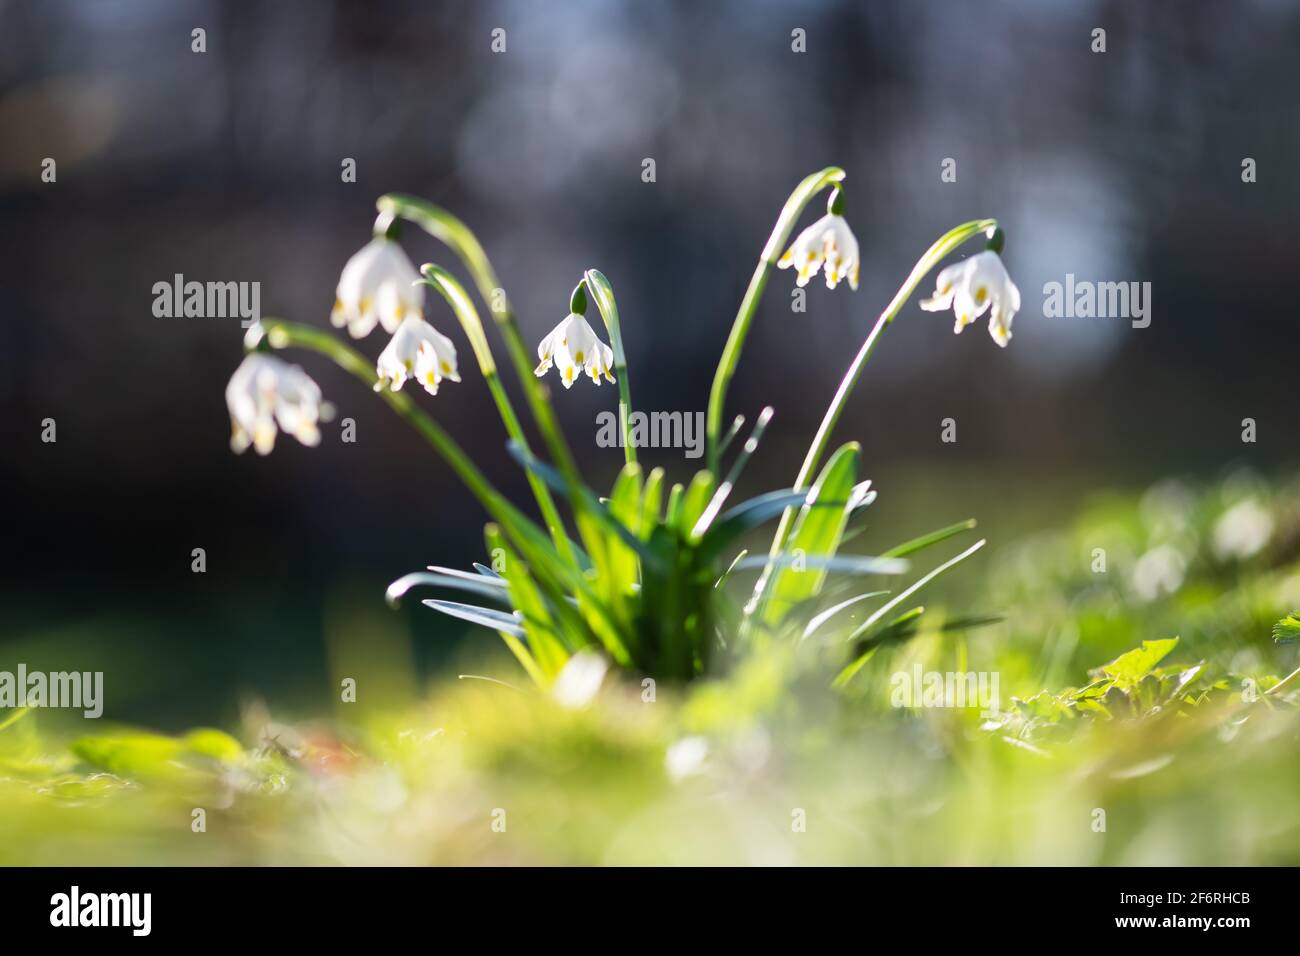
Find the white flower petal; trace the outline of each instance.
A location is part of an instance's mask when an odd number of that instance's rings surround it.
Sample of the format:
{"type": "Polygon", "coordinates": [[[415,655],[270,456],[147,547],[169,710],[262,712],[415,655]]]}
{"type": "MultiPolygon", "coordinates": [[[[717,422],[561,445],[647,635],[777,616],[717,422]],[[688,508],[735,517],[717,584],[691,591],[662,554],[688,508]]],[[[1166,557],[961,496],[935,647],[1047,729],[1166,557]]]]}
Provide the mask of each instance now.
{"type": "Polygon", "coordinates": [[[943,311],[951,307],[955,294],[956,286],[962,279],[967,266],[968,260],[948,266],[942,270],[937,277],[935,294],[929,299],[925,300],[920,303],[922,309],[929,311],[943,311]]]}
{"type": "Polygon", "coordinates": [[[584,708],[594,700],[604,681],[609,665],[608,661],[600,654],[589,651],[580,651],[572,656],[561,670],[552,687],[552,696],[561,706],[571,709],[584,708]]]}
{"type": "Polygon", "coordinates": [[[709,753],[708,740],[701,736],[687,736],[677,741],[668,748],[665,757],[665,770],[672,780],[679,781],[704,771],[709,753]]]}
{"type": "Polygon", "coordinates": [[[990,320],[988,328],[991,336],[998,346],[1005,348],[1011,339],[1011,321],[1013,314],[1008,312],[999,304],[995,303],[991,311],[990,320]]]}
{"type": "Polygon", "coordinates": [[[567,319],[545,336],[539,344],[537,351],[539,359],[539,364],[534,373],[540,378],[552,367],[554,354],[562,335],[563,327],[567,323],[567,319]]]}
{"type": "Polygon", "coordinates": [[[1249,558],[1264,548],[1273,536],[1275,524],[1271,514],[1254,498],[1247,498],[1237,503],[1222,515],[1214,526],[1212,534],[1214,554],[1221,560],[1249,558]]]}

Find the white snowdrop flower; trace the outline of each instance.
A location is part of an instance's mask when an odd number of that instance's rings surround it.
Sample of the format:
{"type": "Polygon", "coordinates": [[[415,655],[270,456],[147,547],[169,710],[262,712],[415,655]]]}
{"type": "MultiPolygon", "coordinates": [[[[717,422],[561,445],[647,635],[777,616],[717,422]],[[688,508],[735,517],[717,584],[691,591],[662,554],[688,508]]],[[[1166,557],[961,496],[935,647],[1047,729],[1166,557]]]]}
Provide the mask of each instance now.
{"type": "Polygon", "coordinates": [[[398,242],[384,237],[376,237],[349,259],[343,269],[337,286],[335,303],[331,315],[331,323],[338,328],[346,325],[352,338],[361,338],[369,334],[378,321],[388,333],[394,333],[405,318],[411,315],[421,318],[424,299],[424,286],[418,283],[419,275],[398,242]]]}
{"type": "Polygon", "coordinates": [[[1169,545],[1159,545],[1143,554],[1134,567],[1132,578],[1134,590],[1143,601],[1152,602],[1161,596],[1175,593],[1183,584],[1187,567],[1187,559],[1181,552],[1169,545]]]}
{"type": "Polygon", "coordinates": [[[1165,479],[1155,484],[1144,493],[1139,502],[1139,515],[1151,538],[1157,540],[1169,540],[1191,532],[1192,516],[1195,509],[1196,495],[1186,483],[1176,479],[1165,479]]]}
{"type": "Polygon", "coordinates": [[[395,391],[399,390],[408,378],[414,378],[429,394],[436,395],[439,385],[444,378],[459,383],[455,345],[452,341],[418,316],[410,315],[401,322],[389,343],[378,357],[376,391],[388,387],[395,391]]]}
{"type": "Polygon", "coordinates": [[[797,270],[797,286],[804,287],[822,269],[828,288],[833,289],[846,277],[852,290],[857,290],[860,270],[859,247],[856,239],[843,216],[833,212],[829,212],[800,233],[789,248],[777,262],[778,268],[785,269],[793,267],[797,270]]]}
{"type": "Polygon", "coordinates": [[[565,388],[571,387],[580,372],[585,371],[594,383],[600,385],[602,376],[611,383],[615,381],[610,371],[613,361],[613,352],[611,347],[601,342],[583,316],[571,313],[542,340],[538,347],[539,364],[534,373],[540,378],[554,365],[558,368],[565,388]]]}
{"type": "Polygon", "coordinates": [[[322,405],[320,388],[301,368],[264,353],[250,353],[232,376],[226,388],[226,399],[232,423],[232,450],[242,454],[251,444],[259,454],[266,455],[272,450],[278,428],[293,436],[305,445],[314,446],[320,442],[318,423],[327,407],[322,405]]]}
{"type": "Polygon", "coordinates": [[[1019,290],[1010,278],[999,255],[991,250],[985,250],[961,262],[947,267],[938,274],[935,295],[919,304],[927,311],[943,311],[952,306],[956,315],[955,334],[959,332],[990,309],[989,333],[999,346],[1006,347],[1011,337],[1011,323],[1021,304],[1019,290]]]}
{"type": "Polygon", "coordinates": [[[671,780],[678,781],[703,772],[709,753],[708,740],[702,736],[686,736],[670,746],[665,755],[665,769],[671,780]]]}
{"type": "Polygon", "coordinates": [[[602,685],[608,669],[608,661],[600,654],[588,651],[581,651],[572,656],[558,675],[552,689],[552,696],[561,706],[571,709],[582,709],[594,700],[602,685]]]}
{"type": "Polygon", "coordinates": [[[1254,498],[1247,498],[1237,503],[1222,515],[1215,525],[1213,531],[1213,546],[1216,556],[1221,560],[1248,558],[1257,553],[1267,545],[1274,531],[1274,520],[1268,511],[1254,498]]]}

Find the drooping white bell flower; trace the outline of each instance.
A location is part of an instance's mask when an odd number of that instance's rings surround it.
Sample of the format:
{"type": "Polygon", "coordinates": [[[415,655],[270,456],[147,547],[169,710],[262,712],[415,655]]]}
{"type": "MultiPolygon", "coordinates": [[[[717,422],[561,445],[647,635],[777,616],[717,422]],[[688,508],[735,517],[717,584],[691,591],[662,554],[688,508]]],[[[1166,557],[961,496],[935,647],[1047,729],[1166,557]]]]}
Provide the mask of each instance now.
{"type": "Polygon", "coordinates": [[[1131,578],[1134,589],[1144,602],[1156,601],[1160,596],[1175,594],[1184,584],[1188,563],[1186,556],[1171,545],[1163,544],[1146,551],[1134,565],[1131,578]]]}
{"type": "Polygon", "coordinates": [[[1237,503],[1222,515],[1213,527],[1213,546],[1216,556],[1221,560],[1249,558],[1264,548],[1272,537],[1275,527],[1273,516],[1255,498],[1247,498],[1237,503]]]}
{"type": "Polygon", "coordinates": [[[408,378],[414,378],[430,395],[436,395],[441,381],[445,378],[455,382],[460,382],[457,366],[456,351],[453,342],[418,316],[408,316],[402,322],[378,358],[376,392],[387,386],[395,391],[399,390],[408,378]]]}
{"type": "Polygon", "coordinates": [[[1006,347],[1011,337],[1011,323],[1021,304],[1020,292],[1009,276],[999,255],[991,250],[986,250],[947,267],[938,274],[935,295],[919,304],[927,311],[943,311],[952,306],[956,316],[954,332],[959,334],[964,327],[979,318],[986,310],[990,311],[989,334],[999,346],[1006,347]]]}
{"type": "Polygon", "coordinates": [[[834,289],[845,276],[854,291],[858,288],[860,265],[858,242],[842,215],[830,212],[800,233],[789,248],[776,263],[780,269],[797,268],[797,286],[804,287],[822,269],[829,289],[834,289]]]}
{"type": "Polygon", "coordinates": [[[251,445],[262,456],[272,451],[278,427],[305,445],[314,446],[320,442],[318,423],[324,411],[319,386],[298,366],[289,364],[276,357],[262,353],[250,353],[229,380],[225,393],[232,424],[231,447],[237,453],[242,453],[251,445]]]}
{"type": "Polygon", "coordinates": [[[394,333],[408,315],[422,317],[424,286],[418,283],[420,276],[398,242],[384,237],[375,237],[345,264],[337,286],[335,303],[331,315],[331,323],[338,328],[346,325],[352,338],[365,338],[379,322],[387,332],[394,333]]]}
{"type": "Polygon", "coordinates": [[[541,341],[538,347],[539,364],[534,373],[540,378],[555,364],[559,371],[565,388],[570,388],[580,372],[585,371],[594,383],[600,385],[602,376],[611,383],[615,381],[610,371],[613,361],[613,349],[601,342],[583,316],[571,313],[541,341]]]}

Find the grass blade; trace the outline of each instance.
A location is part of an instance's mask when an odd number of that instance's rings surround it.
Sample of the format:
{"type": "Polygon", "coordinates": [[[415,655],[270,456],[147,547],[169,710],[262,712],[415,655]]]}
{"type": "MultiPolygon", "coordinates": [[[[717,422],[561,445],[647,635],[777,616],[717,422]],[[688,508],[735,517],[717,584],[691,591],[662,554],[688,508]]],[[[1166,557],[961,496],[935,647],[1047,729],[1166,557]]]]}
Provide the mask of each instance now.
{"type": "Polygon", "coordinates": [[[806,639],[814,633],[823,625],[838,613],[854,605],[871,598],[889,594],[888,589],[863,593],[838,603],[814,616],[807,625],[801,636],[801,640],[806,639]]]}
{"type": "Polygon", "coordinates": [[[515,614],[461,603],[426,598],[422,603],[444,614],[486,627],[492,630],[508,633],[517,638],[522,638],[526,635],[520,617],[515,614]]]}
{"type": "Polygon", "coordinates": [[[932,570],[873,613],[864,623],[849,636],[849,640],[857,640],[874,624],[910,596],[978,551],[986,544],[986,540],[982,539],[970,548],[932,570]]]}
{"type": "Polygon", "coordinates": [[[827,567],[804,562],[804,558],[814,556],[832,558],[836,555],[852,508],[860,449],[855,441],[840,447],[833,455],[808,492],[805,504],[800,511],[785,549],[772,564],[777,568],[765,585],[760,600],[762,607],[762,620],[769,625],[775,624],[792,605],[818,593],[826,576],[827,567]],[[781,561],[791,555],[799,556],[799,561],[781,561]]]}
{"type": "Polygon", "coordinates": [[[972,518],[917,537],[894,547],[884,552],[883,556],[894,557],[901,557],[922,550],[956,535],[976,527],[976,520],[972,518]]]}

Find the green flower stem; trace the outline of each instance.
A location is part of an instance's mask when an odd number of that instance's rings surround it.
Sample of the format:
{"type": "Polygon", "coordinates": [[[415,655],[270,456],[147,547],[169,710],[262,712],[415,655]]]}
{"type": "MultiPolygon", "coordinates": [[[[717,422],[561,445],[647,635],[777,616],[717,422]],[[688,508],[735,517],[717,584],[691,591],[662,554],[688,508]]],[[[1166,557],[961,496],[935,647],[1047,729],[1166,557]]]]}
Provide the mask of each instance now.
{"type": "MultiPolygon", "coordinates": [[[[496,490],[455,441],[405,393],[385,388],[377,393],[421,435],[448,464],[494,519],[506,528],[512,528],[521,515],[500,492],[496,490]]],[[[274,318],[263,318],[261,322],[267,343],[276,350],[292,347],[309,349],[327,357],[340,367],[373,388],[378,380],[372,364],[358,352],[328,333],[313,327],[274,318]]]]}
{"type": "MultiPolygon", "coordinates": [[[[478,311],[464,287],[448,272],[435,264],[430,263],[420,267],[425,283],[433,287],[445,298],[460,322],[474,351],[482,373],[510,438],[524,448],[528,447],[521,424],[500,379],[478,311]]],[[[543,480],[531,470],[526,475],[557,550],[566,561],[573,563],[572,547],[561,517],[549,490],[543,480]]]]}
{"type": "MultiPolygon", "coordinates": [[[[995,219],[982,219],[959,225],[938,239],[917,262],[907,279],[881,314],[844,375],[807,453],[793,487],[799,491],[809,486],[834,429],[865,364],[884,330],[894,319],[925,276],[945,257],[971,238],[982,233],[991,233],[998,226],[995,219]]],[[[792,508],[783,512],[769,555],[775,560],[785,545],[796,511],[792,508]]],[[[754,591],[760,596],[770,574],[770,562],[754,591]]]]}
{"type": "Polygon", "coordinates": [[[585,272],[584,279],[595,300],[609,334],[620,396],[619,405],[620,422],[624,435],[625,459],[627,463],[636,463],[635,445],[632,439],[630,386],[618,309],[611,285],[605,276],[597,270],[592,269],[585,272]]]}
{"type": "Polygon", "coordinates": [[[575,492],[580,483],[575,462],[556,420],[542,384],[534,375],[529,353],[503,290],[487,256],[474,234],[463,222],[442,208],[419,198],[401,194],[387,194],[376,201],[380,216],[398,216],[413,223],[451,248],[463,262],[502,334],[510,357],[535,419],[552,456],[573,492],[570,496],[576,510],[583,509],[582,496],[575,492]]]}
{"type": "Polygon", "coordinates": [[[825,188],[843,181],[846,172],[837,167],[828,167],[807,177],[798,185],[784,205],[753,274],[735,319],[711,388],[707,418],[708,468],[716,475],[719,471],[721,432],[726,393],[732,378],[771,269],[776,263],[800,215],[815,195],[825,188]]]}
{"type": "Polygon", "coordinates": [[[460,282],[446,270],[433,263],[425,263],[420,269],[424,284],[430,286],[440,293],[452,309],[466,334],[484,376],[496,374],[495,362],[478,312],[472,300],[460,282]]]}
{"type": "Polygon", "coordinates": [[[1296,668],[1292,673],[1268,690],[1265,694],[1275,694],[1279,693],[1288,687],[1300,677],[1300,668],[1296,668]]]}

